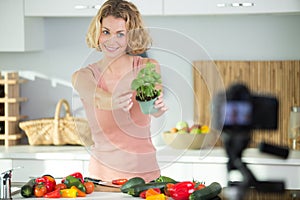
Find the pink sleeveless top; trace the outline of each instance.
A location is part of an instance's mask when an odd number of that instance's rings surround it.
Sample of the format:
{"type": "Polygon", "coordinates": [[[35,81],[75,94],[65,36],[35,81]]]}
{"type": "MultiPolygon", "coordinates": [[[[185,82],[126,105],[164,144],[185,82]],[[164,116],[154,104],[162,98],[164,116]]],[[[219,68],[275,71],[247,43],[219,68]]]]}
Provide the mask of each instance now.
{"type": "MultiPolygon", "coordinates": [[[[108,181],[120,178],[126,178],[128,179],[137,176],[144,178],[147,182],[156,179],[160,174],[160,170],[156,158],[156,150],[153,145],[151,140],[150,125],[151,120],[150,116],[142,114],[137,101],[135,99],[135,94],[133,94],[132,101],[133,101],[133,105],[129,112],[126,112],[121,109],[108,110],[104,110],[96,108],[92,105],[87,104],[82,100],[90,126],[94,143],[94,145],[91,149],[91,157],[89,165],[89,176],[103,180],[108,181]]],[[[101,77],[101,73],[95,64],[87,66],[92,71],[97,82],[97,86],[107,91],[107,88],[105,82],[101,77]]],[[[133,69],[137,69],[141,62],[141,57],[137,56],[134,56],[133,69]]]]}

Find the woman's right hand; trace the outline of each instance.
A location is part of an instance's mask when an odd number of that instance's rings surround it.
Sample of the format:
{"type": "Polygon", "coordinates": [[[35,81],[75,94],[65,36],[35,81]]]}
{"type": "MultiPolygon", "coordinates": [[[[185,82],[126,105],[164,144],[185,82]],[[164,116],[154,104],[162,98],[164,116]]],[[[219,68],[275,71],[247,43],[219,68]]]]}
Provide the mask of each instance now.
{"type": "Polygon", "coordinates": [[[132,108],[133,104],[132,99],[132,95],[133,95],[132,91],[127,91],[120,94],[113,95],[112,100],[112,105],[113,109],[121,109],[126,112],[127,112],[132,108]]]}
{"type": "Polygon", "coordinates": [[[130,110],[133,105],[132,99],[132,95],[133,95],[131,91],[127,91],[125,92],[112,95],[109,93],[99,88],[97,88],[94,101],[95,100],[94,105],[95,103],[96,108],[106,110],[121,109],[127,112],[128,111],[130,110]]]}

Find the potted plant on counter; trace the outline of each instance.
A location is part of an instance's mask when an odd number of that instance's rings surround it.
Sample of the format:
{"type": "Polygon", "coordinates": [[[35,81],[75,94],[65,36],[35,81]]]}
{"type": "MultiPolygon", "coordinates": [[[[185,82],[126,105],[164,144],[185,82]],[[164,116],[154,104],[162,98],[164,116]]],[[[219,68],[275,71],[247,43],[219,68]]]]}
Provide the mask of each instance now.
{"type": "Polygon", "coordinates": [[[157,109],[154,108],[154,103],[161,92],[162,91],[156,88],[157,85],[162,83],[160,74],[156,72],[155,65],[154,63],[148,62],[145,67],[140,70],[136,78],[132,81],[131,85],[131,89],[136,91],[136,99],[139,103],[141,109],[144,114],[151,114],[157,112],[157,109]]]}

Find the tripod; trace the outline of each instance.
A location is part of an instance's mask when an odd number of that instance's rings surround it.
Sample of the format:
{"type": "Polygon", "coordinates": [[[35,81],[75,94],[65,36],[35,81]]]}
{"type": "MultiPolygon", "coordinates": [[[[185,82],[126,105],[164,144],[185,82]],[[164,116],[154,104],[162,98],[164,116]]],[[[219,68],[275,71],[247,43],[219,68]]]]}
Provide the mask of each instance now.
{"type": "Polygon", "coordinates": [[[242,200],[245,194],[249,188],[253,188],[260,192],[284,192],[285,187],[284,182],[280,181],[261,181],[257,180],[255,176],[247,166],[242,160],[242,152],[246,149],[248,145],[251,140],[251,130],[245,131],[238,131],[240,132],[231,131],[223,132],[221,136],[226,152],[228,156],[227,168],[228,174],[233,170],[239,171],[242,176],[242,181],[234,182],[228,181],[228,187],[234,191],[234,195],[231,194],[230,197],[231,200],[242,200]]]}

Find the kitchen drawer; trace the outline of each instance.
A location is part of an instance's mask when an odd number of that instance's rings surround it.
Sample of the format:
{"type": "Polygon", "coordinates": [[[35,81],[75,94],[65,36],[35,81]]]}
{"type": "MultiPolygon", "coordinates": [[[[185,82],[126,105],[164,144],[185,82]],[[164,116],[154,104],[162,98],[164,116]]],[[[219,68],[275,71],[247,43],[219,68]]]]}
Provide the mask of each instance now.
{"type": "Polygon", "coordinates": [[[69,174],[76,172],[83,172],[84,167],[83,166],[83,161],[69,160],[25,160],[19,159],[17,160],[13,160],[13,167],[24,167],[22,168],[14,171],[12,178],[13,181],[18,182],[23,182],[27,181],[31,177],[37,177],[41,176],[45,174],[49,174],[55,177],[64,177],[68,175],[69,174]]]}
{"type": "Polygon", "coordinates": [[[167,162],[160,162],[159,165],[161,169],[161,175],[171,177],[176,180],[179,181],[193,180],[193,165],[192,167],[191,163],[177,163],[175,162],[171,164],[167,162]]]}
{"type": "Polygon", "coordinates": [[[12,160],[10,159],[0,159],[0,173],[1,173],[8,170],[12,169],[12,160]]]}

